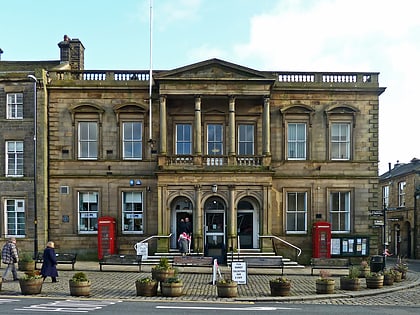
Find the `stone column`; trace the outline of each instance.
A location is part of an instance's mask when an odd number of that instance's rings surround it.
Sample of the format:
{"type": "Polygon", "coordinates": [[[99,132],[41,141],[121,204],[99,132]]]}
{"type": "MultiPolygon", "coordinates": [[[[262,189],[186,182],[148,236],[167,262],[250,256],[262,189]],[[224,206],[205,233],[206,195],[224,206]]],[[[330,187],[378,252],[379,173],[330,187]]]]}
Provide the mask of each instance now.
{"type": "MultiPolygon", "coordinates": [[[[170,234],[167,228],[168,224],[165,221],[167,220],[166,211],[166,206],[167,202],[166,198],[167,194],[167,186],[158,186],[158,190],[157,211],[157,221],[158,235],[162,236],[170,234]]],[[[170,238],[157,238],[157,252],[168,252],[169,248],[170,238]]]]}
{"type": "Polygon", "coordinates": [[[194,252],[201,253],[205,252],[204,251],[204,246],[203,225],[204,227],[203,214],[202,204],[201,202],[202,194],[201,185],[195,185],[195,205],[193,218],[194,230],[193,228],[194,233],[193,237],[194,241],[194,252]]]}
{"type": "Polygon", "coordinates": [[[236,187],[233,185],[229,185],[229,208],[227,222],[228,220],[228,245],[227,249],[229,252],[229,248],[232,247],[232,249],[236,249],[237,247],[237,209],[235,205],[235,199],[236,187]]]}
{"type": "MultiPolygon", "coordinates": [[[[262,227],[262,235],[272,235],[272,214],[271,189],[271,185],[267,185],[263,187],[263,211],[262,215],[263,219],[261,229],[262,227]]],[[[262,252],[270,252],[273,250],[272,241],[270,238],[261,238],[261,242],[260,244],[262,252]]]]}
{"type": "Polygon", "coordinates": [[[270,99],[267,95],[267,97],[264,97],[263,118],[263,154],[266,155],[270,155],[270,99]]]}
{"type": "Polygon", "coordinates": [[[160,115],[159,119],[160,127],[160,154],[166,155],[167,151],[167,126],[166,105],[166,101],[167,97],[163,95],[161,96],[160,97],[160,115]]]}
{"type": "Polygon", "coordinates": [[[202,136],[201,115],[201,97],[196,95],[195,100],[195,111],[194,136],[195,134],[194,140],[195,138],[194,145],[194,154],[199,155],[203,154],[202,153],[202,136]]]}
{"type": "Polygon", "coordinates": [[[235,155],[236,151],[235,130],[235,98],[234,96],[230,96],[229,101],[229,129],[228,133],[229,141],[228,155],[235,155]]]}

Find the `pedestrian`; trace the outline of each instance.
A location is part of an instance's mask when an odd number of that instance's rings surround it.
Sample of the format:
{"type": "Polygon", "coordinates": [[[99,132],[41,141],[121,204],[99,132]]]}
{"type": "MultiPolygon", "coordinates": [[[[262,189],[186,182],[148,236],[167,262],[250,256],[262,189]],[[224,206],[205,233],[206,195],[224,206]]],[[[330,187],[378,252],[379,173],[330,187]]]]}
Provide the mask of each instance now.
{"type": "Polygon", "coordinates": [[[184,232],[180,234],[178,239],[179,249],[182,254],[182,256],[185,256],[189,249],[190,236],[185,232],[184,232]]]}
{"type": "Polygon", "coordinates": [[[190,237],[192,233],[192,227],[191,223],[189,219],[189,217],[185,217],[185,231],[190,237]]]}
{"type": "Polygon", "coordinates": [[[53,283],[57,282],[58,273],[56,268],[57,262],[55,250],[54,248],[55,246],[54,242],[50,241],[49,241],[46,246],[43,253],[43,263],[41,269],[41,274],[42,276],[44,281],[49,275],[51,278],[53,283]]]}
{"type": "Polygon", "coordinates": [[[19,259],[18,254],[18,250],[16,246],[16,239],[12,236],[4,245],[2,249],[2,259],[3,263],[7,265],[7,266],[2,276],[5,281],[8,273],[11,271],[13,277],[13,281],[18,281],[18,277],[16,267],[16,263],[17,263],[19,259]]]}

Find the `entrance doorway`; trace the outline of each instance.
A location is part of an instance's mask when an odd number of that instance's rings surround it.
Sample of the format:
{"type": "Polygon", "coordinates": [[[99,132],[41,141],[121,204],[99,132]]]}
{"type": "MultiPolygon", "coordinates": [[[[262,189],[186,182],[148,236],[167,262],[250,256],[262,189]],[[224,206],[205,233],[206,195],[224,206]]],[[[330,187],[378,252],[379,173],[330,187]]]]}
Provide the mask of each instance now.
{"type": "MultiPolygon", "coordinates": [[[[171,240],[171,248],[176,249],[178,248],[178,243],[177,241],[180,234],[185,231],[191,235],[192,237],[193,233],[193,208],[191,200],[185,197],[178,197],[173,200],[171,207],[172,211],[172,220],[171,231],[172,235],[171,240]]],[[[191,239],[191,248],[193,248],[193,239],[191,239]]]]}
{"type": "Polygon", "coordinates": [[[250,198],[246,198],[248,199],[239,201],[237,208],[237,231],[239,239],[239,247],[242,249],[249,249],[258,248],[258,238],[257,236],[259,232],[258,213],[256,210],[256,201],[250,198]]]}
{"type": "Polygon", "coordinates": [[[205,203],[205,255],[210,256],[217,259],[219,263],[224,263],[226,258],[226,228],[225,205],[223,201],[219,198],[212,198],[205,203]]]}

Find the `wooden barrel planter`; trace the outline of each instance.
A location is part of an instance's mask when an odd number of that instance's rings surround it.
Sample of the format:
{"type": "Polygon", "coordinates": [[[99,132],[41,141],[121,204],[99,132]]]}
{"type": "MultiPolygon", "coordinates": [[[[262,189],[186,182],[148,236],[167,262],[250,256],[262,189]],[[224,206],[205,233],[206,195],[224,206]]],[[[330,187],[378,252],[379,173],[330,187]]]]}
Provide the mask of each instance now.
{"type": "Polygon", "coordinates": [[[316,280],[316,293],[319,294],[333,294],[335,289],[335,280],[333,279],[320,279],[316,280]]]}
{"type": "Polygon", "coordinates": [[[149,282],[144,282],[136,281],[136,292],[137,296],[145,296],[150,297],[155,296],[157,295],[158,283],[157,281],[153,281],[153,280],[149,282]]]}
{"type": "Polygon", "coordinates": [[[159,282],[163,282],[169,278],[170,278],[174,277],[175,273],[175,269],[169,269],[165,270],[155,269],[157,270],[152,269],[152,279],[153,279],[159,282]]]}
{"type": "Polygon", "coordinates": [[[40,294],[42,289],[43,282],[43,278],[37,278],[35,279],[19,279],[20,288],[23,295],[29,295],[40,294]]]}
{"type": "Polygon", "coordinates": [[[282,282],[283,281],[271,281],[269,282],[270,288],[271,296],[288,296],[290,295],[291,287],[291,282],[290,280],[282,282]]]}
{"type": "Polygon", "coordinates": [[[394,274],[392,273],[388,273],[390,274],[384,274],[384,279],[383,284],[386,286],[390,286],[394,284],[394,274]]]}
{"type": "Polygon", "coordinates": [[[91,281],[75,281],[69,280],[70,295],[73,296],[90,296],[91,288],[91,281]]]}
{"type": "Polygon", "coordinates": [[[355,278],[355,279],[345,277],[341,277],[340,280],[340,289],[343,290],[356,291],[360,290],[361,286],[361,281],[359,278],[355,278]]]}
{"type": "Polygon", "coordinates": [[[237,297],[238,295],[238,291],[237,282],[231,281],[229,281],[225,283],[216,282],[218,298],[219,297],[230,298],[237,297]]]}
{"type": "Polygon", "coordinates": [[[384,276],[382,275],[377,275],[375,276],[370,276],[366,277],[366,287],[372,289],[382,288],[384,283],[384,276]]]}
{"type": "Polygon", "coordinates": [[[401,282],[402,280],[402,273],[397,271],[394,271],[394,282],[401,282]]]}
{"type": "Polygon", "coordinates": [[[162,282],[161,285],[161,290],[162,296],[169,297],[177,297],[182,296],[183,292],[183,283],[181,282],[167,283],[169,282],[162,282]]]}

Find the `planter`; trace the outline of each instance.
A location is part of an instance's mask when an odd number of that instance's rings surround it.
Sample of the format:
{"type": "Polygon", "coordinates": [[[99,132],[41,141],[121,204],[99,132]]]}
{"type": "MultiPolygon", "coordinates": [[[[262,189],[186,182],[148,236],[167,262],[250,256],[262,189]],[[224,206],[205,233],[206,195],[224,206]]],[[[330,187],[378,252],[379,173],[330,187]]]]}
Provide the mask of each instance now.
{"type": "Polygon", "coordinates": [[[166,279],[174,277],[175,273],[175,269],[161,270],[153,270],[152,268],[152,279],[153,279],[159,282],[164,282],[166,279]]]}
{"type": "Polygon", "coordinates": [[[155,296],[157,295],[158,281],[146,282],[147,283],[136,281],[136,292],[137,296],[146,296],[148,297],[155,296]]]}
{"type": "Polygon", "coordinates": [[[18,267],[19,271],[34,271],[35,269],[35,261],[19,261],[18,263],[18,267]]]}
{"type": "Polygon", "coordinates": [[[401,282],[402,280],[402,273],[397,271],[394,271],[394,282],[401,282]]]}
{"type": "Polygon", "coordinates": [[[73,296],[90,296],[91,286],[91,282],[89,281],[75,281],[69,280],[70,295],[73,296]]]}
{"type": "Polygon", "coordinates": [[[370,272],[370,267],[368,266],[364,267],[360,267],[359,269],[360,273],[359,274],[359,278],[365,278],[367,274],[368,275],[370,272]]]}
{"type": "Polygon", "coordinates": [[[270,288],[271,296],[288,296],[290,295],[291,285],[291,281],[286,281],[282,282],[278,281],[270,281],[269,284],[270,284],[270,288]]]}
{"type": "Polygon", "coordinates": [[[162,282],[161,285],[161,290],[162,296],[169,297],[177,297],[182,296],[183,292],[183,282],[171,283],[162,282]]]}
{"type": "Polygon", "coordinates": [[[359,278],[355,278],[351,279],[345,277],[341,277],[340,280],[340,289],[343,290],[357,291],[360,290],[361,286],[361,282],[359,278]]]}
{"type": "Polygon", "coordinates": [[[237,283],[232,281],[233,282],[223,283],[218,283],[216,284],[218,297],[232,298],[238,296],[238,292],[237,283]]]}
{"type": "Polygon", "coordinates": [[[19,279],[20,289],[21,287],[21,293],[24,295],[29,295],[40,294],[42,288],[43,280],[44,279],[41,278],[37,279],[19,279]]]}
{"type": "Polygon", "coordinates": [[[384,277],[383,285],[384,285],[388,286],[393,285],[394,281],[394,275],[392,274],[385,274],[384,277]]]}
{"type": "Polygon", "coordinates": [[[368,277],[366,279],[366,287],[369,288],[373,289],[382,288],[383,286],[384,280],[384,276],[382,275],[378,275],[380,276],[368,277]]]}
{"type": "Polygon", "coordinates": [[[320,279],[316,280],[316,293],[321,294],[333,294],[335,289],[335,280],[333,279],[320,279]]]}

